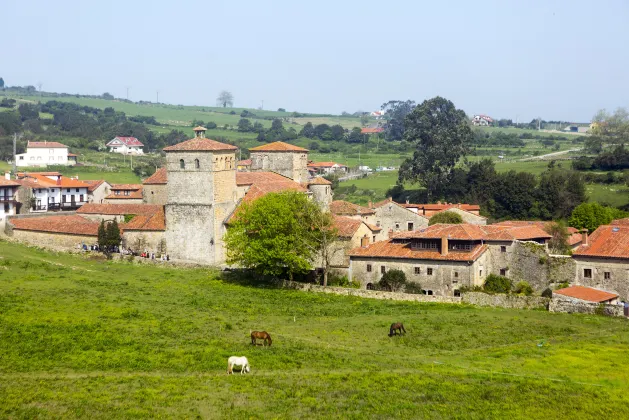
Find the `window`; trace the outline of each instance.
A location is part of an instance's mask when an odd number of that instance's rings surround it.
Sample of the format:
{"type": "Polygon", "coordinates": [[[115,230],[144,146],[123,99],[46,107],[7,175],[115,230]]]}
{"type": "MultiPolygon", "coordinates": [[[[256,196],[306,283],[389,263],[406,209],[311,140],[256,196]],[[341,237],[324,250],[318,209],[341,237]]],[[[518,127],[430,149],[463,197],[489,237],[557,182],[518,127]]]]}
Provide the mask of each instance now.
{"type": "Polygon", "coordinates": [[[415,249],[437,249],[437,242],[431,241],[433,242],[420,241],[422,242],[412,242],[411,247],[415,249]]]}
{"type": "Polygon", "coordinates": [[[431,268],[427,268],[427,275],[432,276],[433,274],[433,269],[431,268]]]}
{"type": "Polygon", "coordinates": [[[454,289],[453,295],[456,297],[460,297],[461,295],[460,290],[456,289],[455,291],[454,289]]]}
{"type": "Polygon", "coordinates": [[[505,253],[507,252],[507,248],[506,246],[502,246],[500,247],[501,253],[505,253]]]}
{"type": "Polygon", "coordinates": [[[452,250],[464,250],[469,251],[472,249],[472,245],[470,244],[463,244],[451,243],[448,247],[452,250]]]}
{"type": "Polygon", "coordinates": [[[200,168],[200,164],[199,159],[195,159],[195,168],[198,169],[200,168]]]}
{"type": "Polygon", "coordinates": [[[584,269],[583,276],[585,278],[592,278],[592,269],[584,269]]]}
{"type": "Polygon", "coordinates": [[[604,279],[607,280],[611,279],[611,272],[604,272],[604,279]]]}
{"type": "Polygon", "coordinates": [[[180,169],[185,169],[185,163],[183,159],[180,159],[179,163],[180,165],[180,169]]]}
{"type": "Polygon", "coordinates": [[[422,272],[421,271],[420,267],[414,267],[414,272],[417,276],[418,275],[422,272]]]}
{"type": "Polygon", "coordinates": [[[479,276],[482,277],[483,275],[483,270],[481,270],[483,269],[479,270],[479,276]]]}
{"type": "Polygon", "coordinates": [[[458,272],[454,272],[454,277],[457,278],[459,277],[459,273],[458,272]]]}
{"type": "Polygon", "coordinates": [[[413,231],[414,229],[414,224],[411,222],[409,222],[407,223],[408,231],[413,231]]]}
{"type": "Polygon", "coordinates": [[[120,195],[120,191],[119,190],[115,190],[117,191],[114,191],[114,195],[120,195]]]}
{"type": "Polygon", "coordinates": [[[500,276],[506,276],[507,274],[507,270],[506,268],[502,268],[501,270],[500,268],[500,276]]]}
{"type": "Polygon", "coordinates": [[[372,272],[372,266],[371,264],[367,264],[366,268],[367,272],[372,272]]]}
{"type": "Polygon", "coordinates": [[[395,229],[398,230],[399,230],[400,226],[400,224],[399,223],[395,223],[395,229]]]}
{"type": "Polygon", "coordinates": [[[8,203],[4,203],[4,212],[5,214],[9,213],[9,205],[8,203]]]}
{"type": "Polygon", "coordinates": [[[70,193],[70,189],[66,189],[66,192],[69,193],[70,193]]]}
{"type": "Polygon", "coordinates": [[[20,160],[24,160],[24,156],[20,156],[19,159],[20,160]]]}
{"type": "Polygon", "coordinates": [[[79,198],[79,201],[82,202],[84,201],[84,196],[82,193],[79,198]]]}
{"type": "Polygon", "coordinates": [[[381,222],[379,220],[376,222],[376,226],[379,227],[381,226],[381,222]]]}
{"type": "Polygon", "coordinates": [[[49,154],[54,154],[54,149],[49,149],[49,154]]]}
{"type": "Polygon", "coordinates": [[[125,196],[129,196],[130,195],[130,191],[129,190],[125,190],[124,193],[125,196]]]}
{"type": "Polygon", "coordinates": [[[386,268],[385,266],[381,266],[381,269],[380,270],[382,274],[385,274],[386,272],[386,268]]]}
{"type": "Polygon", "coordinates": [[[76,187],[75,192],[77,192],[78,194],[79,190],[78,187],[77,189],[76,187]]]}
{"type": "Polygon", "coordinates": [[[372,238],[372,242],[375,243],[376,241],[376,235],[373,235],[372,238]]]}
{"type": "Polygon", "coordinates": [[[55,202],[55,198],[54,197],[50,197],[49,199],[49,203],[52,204],[56,203],[55,202]]]}
{"type": "Polygon", "coordinates": [[[372,283],[368,283],[366,286],[366,289],[369,290],[373,290],[374,288],[374,287],[372,283]]]}
{"type": "Polygon", "coordinates": [[[427,290],[427,295],[433,295],[433,291],[431,290],[427,290]]]}

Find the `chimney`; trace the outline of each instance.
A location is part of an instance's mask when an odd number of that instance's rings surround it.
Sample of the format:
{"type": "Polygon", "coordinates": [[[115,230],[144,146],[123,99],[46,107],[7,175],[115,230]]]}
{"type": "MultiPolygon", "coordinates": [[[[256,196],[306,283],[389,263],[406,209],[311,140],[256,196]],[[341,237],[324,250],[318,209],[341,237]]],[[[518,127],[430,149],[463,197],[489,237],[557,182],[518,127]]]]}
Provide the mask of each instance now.
{"type": "Polygon", "coordinates": [[[8,172],[5,172],[5,178],[6,180],[10,180],[11,179],[10,174],[11,176],[10,172],[6,171],[8,172]]]}
{"type": "Polygon", "coordinates": [[[368,208],[370,209],[374,208],[373,207],[372,201],[369,201],[368,204],[368,208]]]}
{"type": "Polygon", "coordinates": [[[56,181],[56,185],[61,185],[61,176],[58,176],[56,181]]]}
{"type": "Polygon", "coordinates": [[[447,236],[443,236],[441,239],[441,255],[444,256],[448,255],[448,238],[447,236]]]}
{"type": "Polygon", "coordinates": [[[588,229],[585,229],[585,228],[580,231],[582,236],[582,241],[581,239],[582,245],[588,245],[588,229]]]}
{"type": "Polygon", "coordinates": [[[363,248],[367,248],[369,243],[369,239],[367,235],[365,234],[361,239],[361,247],[363,248]]]}

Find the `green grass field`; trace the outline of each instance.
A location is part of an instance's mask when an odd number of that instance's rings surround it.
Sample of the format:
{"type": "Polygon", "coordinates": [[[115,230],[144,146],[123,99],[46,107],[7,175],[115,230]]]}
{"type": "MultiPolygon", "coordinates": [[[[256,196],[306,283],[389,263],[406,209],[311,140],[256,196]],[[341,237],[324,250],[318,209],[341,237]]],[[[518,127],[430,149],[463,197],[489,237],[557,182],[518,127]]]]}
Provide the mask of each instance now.
{"type": "Polygon", "coordinates": [[[314,418],[600,418],[621,417],[629,408],[629,370],[624,368],[629,362],[629,325],[625,320],[591,316],[465,306],[384,301],[257,287],[233,280],[222,280],[216,271],[201,269],[177,269],[118,263],[50,253],[0,241],[0,418],[314,418]],[[253,369],[249,375],[226,375],[226,360],[231,355],[247,356],[253,369]],[[271,348],[251,347],[248,336],[251,329],[266,329],[274,338],[271,348]],[[405,323],[407,336],[388,338],[388,325],[394,321],[405,323]]]}

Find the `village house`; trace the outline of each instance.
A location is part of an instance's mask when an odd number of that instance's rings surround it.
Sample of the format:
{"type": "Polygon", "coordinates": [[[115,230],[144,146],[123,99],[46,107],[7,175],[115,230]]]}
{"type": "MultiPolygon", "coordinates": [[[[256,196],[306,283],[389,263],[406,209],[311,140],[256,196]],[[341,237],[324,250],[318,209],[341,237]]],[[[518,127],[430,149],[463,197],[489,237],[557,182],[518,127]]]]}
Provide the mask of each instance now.
{"type": "MultiPolygon", "coordinates": [[[[511,220],[494,223],[493,226],[536,226],[543,230],[548,234],[552,234],[551,230],[554,222],[542,221],[522,221],[511,220]]],[[[566,227],[566,231],[568,235],[566,239],[567,244],[570,249],[573,250],[579,247],[582,243],[586,235],[584,235],[582,231],[572,227],[566,227]]]]}
{"type": "Polygon", "coordinates": [[[3,232],[5,227],[6,217],[8,216],[17,214],[17,204],[18,204],[16,195],[20,184],[10,179],[10,173],[6,172],[4,178],[0,178],[0,232],[3,232]]]}
{"type": "Polygon", "coordinates": [[[109,148],[109,152],[125,154],[134,154],[138,155],[144,153],[143,149],[144,145],[135,137],[127,137],[117,136],[105,145],[109,148]]]}
{"type": "Polygon", "coordinates": [[[37,173],[18,173],[18,179],[15,181],[20,184],[17,196],[21,206],[20,213],[31,212],[41,212],[65,210],[76,210],[84,204],[88,202],[88,191],[89,185],[75,178],[69,178],[64,176],[58,172],[41,172],[37,173]]]}
{"type": "Polygon", "coordinates": [[[110,188],[110,194],[105,197],[104,203],[133,204],[143,204],[143,184],[112,184],[110,188]]]}
{"type": "Polygon", "coordinates": [[[380,127],[376,126],[378,127],[366,127],[361,129],[361,134],[370,135],[377,135],[384,132],[384,128],[380,127]]]}
{"type": "Polygon", "coordinates": [[[348,170],[348,166],[334,162],[311,162],[307,164],[308,170],[316,174],[324,175],[336,173],[346,173],[348,170]]]}
{"type": "Polygon", "coordinates": [[[489,126],[493,124],[494,120],[490,117],[486,115],[475,115],[474,116],[472,120],[472,124],[475,126],[489,126]]]}
{"type": "Polygon", "coordinates": [[[259,171],[272,171],[291,179],[299,183],[306,182],[309,178],[308,174],[307,163],[308,150],[300,147],[279,141],[255,147],[250,149],[250,153],[251,165],[250,170],[254,172],[259,171]]]}
{"type": "Polygon", "coordinates": [[[89,246],[98,244],[97,235],[99,224],[98,222],[73,214],[60,215],[54,215],[26,218],[13,218],[7,225],[7,233],[17,241],[36,246],[44,246],[58,250],[78,250],[85,245],[89,246]]]}
{"type": "Polygon", "coordinates": [[[576,264],[576,285],[591,287],[616,293],[625,300],[629,300],[629,224],[621,219],[610,224],[600,226],[590,235],[585,237],[581,245],[573,253],[572,257],[576,264]]]}
{"type": "Polygon", "coordinates": [[[237,170],[240,171],[249,171],[251,170],[252,160],[250,159],[246,159],[244,160],[239,160],[237,163],[237,170]]]}
{"type": "Polygon", "coordinates": [[[42,167],[50,165],[70,165],[76,163],[76,159],[72,162],[68,160],[68,146],[57,142],[50,142],[46,141],[42,142],[36,142],[28,141],[26,151],[25,153],[16,155],[16,167],[42,167]]]}
{"type": "Polygon", "coordinates": [[[159,168],[155,173],[143,181],[142,186],[142,190],[143,202],[147,204],[154,204],[165,205],[167,201],[167,173],[166,168],[159,168]]]}
{"type": "Polygon", "coordinates": [[[346,216],[355,219],[364,221],[371,224],[376,224],[375,219],[375,212],[372,208],[365,207],[349,202],[341,200],[335,200],[331,202],[329,209],[331,213],[338,216],[346,216]]]}
{"type": "Polygon", "coordinates": [[[404,271],[409,281],[419,283],[427,294],[450,296],[458,296],[461,287],[481,286],[489,274],[496,274],[513,278],[527,278],[531,275],[540,273],[539,284],[532,285],[539,288],[548,281],[539,267],[540,256],[545,255],[547,241],[551,236],[536,226],[516,227],[507,226],[460,224],[456,225],[436,224],[420,230],[402,232],[387,240],[356,248],[350,251],[350,276],[361,283],[364,288],[372,288],[387,270],[398,269],[404,271]]]}
{"type": "Polygon", "coordinates": [[[428,218],[420,214],[413,210],[395,202],[390,198],[374,204],[369,202],[368,207],[374,211],[374,221],[376,226],[382,228],[383,236],[387,239],[391,234],[403,231],[413,231],[428,226],[428,218]]]}
{"type": "Polygon", "coordinates": [[[83,182],[88,185],[88,203],[103,203],[106,197],[110,194],[111,188],[111,184],[104,180],[83,180],[83,182]]]}
{"type": "Polygon", "coordinates": [[[349,251],[362,245],[377,242],[381,229],[376,226],[372,225],[361,220],[344,216],[333,215],[334,227],[338,233],[338,240],[330,246],[327,253],[331,256],[330,263],[330,268],[335,272],[342,275],[347,275],[349,267],[349,251]]]}

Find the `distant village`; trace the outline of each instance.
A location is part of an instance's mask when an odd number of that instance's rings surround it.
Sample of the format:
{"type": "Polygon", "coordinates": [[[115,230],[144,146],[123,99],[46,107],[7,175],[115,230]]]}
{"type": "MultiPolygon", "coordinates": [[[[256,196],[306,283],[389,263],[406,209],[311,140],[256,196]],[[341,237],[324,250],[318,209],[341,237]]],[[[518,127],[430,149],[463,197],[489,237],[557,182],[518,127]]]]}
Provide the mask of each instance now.
{"type": "MultiPolygon", "coordinates": [[[[305,194],[333,215],[341,251],[334,254],[330,269],[359,283],[363,289],[372,289],[389,269],[402,270],[410,281],[420,283],[425,295],[459,297],[462,289],[482,285],[489,274],[527,280],[536,291],[540,292],[551,285],[570,284],[562,293],[571,298],[600,303],[613,303],[620,299],[629,300],[629,219],[616,220],[591,232],[569,228],[571,255],[552,255],[547,244],[551,237],[549,222],[535,221],[504,221],[489,225],[479,206],[472,203],[399,203],[389,199],[363,206],[334,199],[331,183],[323,175],[348,172],[347,166],[333,162],[313,162],[308,159],[309,150],[279,141],[250,149],[250,159],[237,161],[237,147],[205,138],[205,127],[194,127],[195,138],[165,148],[166,164],[140,184],[111,184],[104,180],[85,180],[47,171],[6,173],[0,180],[0,231],[10,239],[27,244],[74,252],[88,248],[97,243],[97,233],[101,221],[117,221],[121,227],[123,251],[161,256],[168,254],[170,260],[211,265],[224,265],[226,256],[223,238],[238,208],[272,192],[295,191],[305,194]],[[428,224],[433,215],[448,211],[459,214],[463,224],[428,224]]],[[[68,152],[68,147],[58,142],[29,142],[26,153],[16,156],[16,167],[76,164],[77,156],[68,152]]],[[[111,153],[141,154],[143,144],[133,137],[117,137],[105,145],[111,153]]],[[[486,116],[479,116],[478,125],[487,124],[486,116]]]]}

